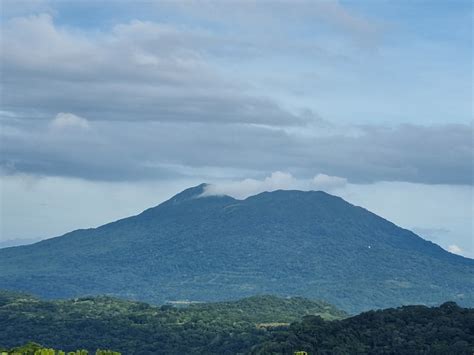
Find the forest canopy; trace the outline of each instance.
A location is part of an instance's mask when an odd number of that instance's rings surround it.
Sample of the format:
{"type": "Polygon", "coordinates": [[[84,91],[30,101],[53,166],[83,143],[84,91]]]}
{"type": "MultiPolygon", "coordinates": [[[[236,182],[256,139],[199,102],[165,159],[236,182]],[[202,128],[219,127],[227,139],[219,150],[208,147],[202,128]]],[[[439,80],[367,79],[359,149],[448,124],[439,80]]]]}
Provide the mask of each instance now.
{"type": "Polygon", "coordinates": [[[70,300],[44,301],[27,295],[0,291],[0,349],[10,349],[30,341],[38,342],[47,348],[65,349],[65,353],[85,348],[91,355],[98,349],[112,349],[123,354],[141,355],[166,354],[292,354],[296,351],[305,351],[309,354],[413,354],[417,353],[434,354],[472,354],[474,347],[474,310],[460,307],[452,301],[438,307],[412,306],[365,312],[352,317],[324,302],[298,298],[279,298],[271,296],[255,296],[238,301],[182,305],[166,305],[158,306],[106,297],[88,297],[70,300]]]}

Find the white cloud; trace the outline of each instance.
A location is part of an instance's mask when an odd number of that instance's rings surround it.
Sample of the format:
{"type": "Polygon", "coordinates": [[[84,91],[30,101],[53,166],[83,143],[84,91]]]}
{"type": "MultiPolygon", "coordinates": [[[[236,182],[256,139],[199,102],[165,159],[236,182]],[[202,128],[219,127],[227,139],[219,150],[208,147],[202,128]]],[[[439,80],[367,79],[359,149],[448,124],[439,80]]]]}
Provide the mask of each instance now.
{"type": "Polygon", "coordinates": [[[313,178],[313,182],[315,186],[319,189],[324,190],[328,190],[343,187],[347,184],[347,179],[345,178],[340,177],[336,176],[331,176],[324,174],[318,174],[313,178]]]}
{"type": "Polygon", "coordinates": [[[313,179],[297,179],[287,172],[276,171],[269,176],[261,180],[253,179],[246,179],[238,181],[225,182],[209,185],[202,196],[221,195],[228,195],[238,199],[242,199],[265,191],[286,190],[291,190],[291,189],[308,191],[309,190],[331,190],[345,186],[348,181],[344,178],[320,174],[316,175],[313,179]]]}
{"type": "Polygon", "coordinates": [[[463,250],[458,246],[454,244],[450,245],[449,245],[447,249],[449,252],[460,255],[463,255],[463,250]]]}
{"type": "Polygon", "coordinates": [[[75,115],[71,113],[64,113],[62,112],[57,114],[55,118],[51,122],[51,127],[56,130],[71,129],[77,128],[82,129],[89,129],[90,127],[88,120],[82,117],[75,115]]]}

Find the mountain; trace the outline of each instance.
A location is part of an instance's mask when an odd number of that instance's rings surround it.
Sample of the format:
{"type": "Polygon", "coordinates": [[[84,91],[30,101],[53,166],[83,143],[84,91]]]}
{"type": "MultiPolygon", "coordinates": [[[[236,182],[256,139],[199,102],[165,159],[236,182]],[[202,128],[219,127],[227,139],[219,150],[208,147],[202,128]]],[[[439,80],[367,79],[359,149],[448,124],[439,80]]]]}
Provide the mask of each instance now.
{"type": "Polygon", "coordinates": [[[79,348],[84,348],[90,351],[106,346],[127,355],[134,354],[235,354],[248,352],[253,345],[263,341],[267,330],[277,327],[286,327],[292,322],[298,321],[304,316],[317,315],[325,319],[340,319],[348,315],[326,303],[300,298],[283,299],[271,296],[256,296],[237,301],[203,304],[194,304],[184,307],[158,306],[101,296],[57,301],[44,301],[28,295],[0,291],[0,348],[11,348],[32,340],[50,348],[61,348],[69,351],[79,348]]]}
{"type": "Polygon", "coordinates": [[[283,191],[265,192],[240,201],[225,195],[203,197],[205,184],[184,191],[167,201],[140,214],[93,229],[79,230],[31,245],[0,249],[0,284],[2,288],[29,292],[48,298],[61,298],[105,294],[158,303],[181,300],[202,301],[217,301],[266,294],[323,299],[349,312],[411,304],[437,305],[449,299],[468,306],[474,306],[474,260],[452,254],[406,230],[360,207],[354,206],[340,198],[318,191],[283,191]]]}

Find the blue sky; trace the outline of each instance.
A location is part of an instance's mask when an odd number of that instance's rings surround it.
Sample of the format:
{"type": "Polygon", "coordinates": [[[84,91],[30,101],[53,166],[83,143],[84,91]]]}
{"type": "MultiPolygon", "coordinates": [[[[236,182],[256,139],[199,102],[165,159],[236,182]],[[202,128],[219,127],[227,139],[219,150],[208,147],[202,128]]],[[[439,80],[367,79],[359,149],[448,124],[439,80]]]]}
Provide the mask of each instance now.
{"type": "Polygon", "coordinates": [[[279,188],[323,189],[368,208],[458,253],[473,256],[472,199],[473,124],[472,113],[472,4],[468,1],[228,1],[224,2],[204,1],[15,1],[3,0],[1,15],[2,108],[0,114],[1,215],[3,220],[0,239],[51,237],[75,228],[94,226],[144,209],[192,184],[208,181],[241,197],[264,190],[279,188]]]}

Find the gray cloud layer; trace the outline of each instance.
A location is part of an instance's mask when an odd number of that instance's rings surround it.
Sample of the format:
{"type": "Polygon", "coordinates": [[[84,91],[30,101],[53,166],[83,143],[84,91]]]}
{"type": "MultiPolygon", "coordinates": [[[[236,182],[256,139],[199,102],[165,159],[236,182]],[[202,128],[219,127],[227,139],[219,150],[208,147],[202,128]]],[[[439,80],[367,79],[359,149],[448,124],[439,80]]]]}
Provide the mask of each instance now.
{"type": "MultiPolygon", "coordinates": [[[[204,30],[191,31],[174,26],[136,21],[113,27],[112,31],[89,34],[56,26],[49,14],[13,19],[2,24],[2,120],[0,155],[3,173],[11,174],[19,172],[43,175],[70,176],[96,180],[132,180],[166,178],[189,175],[206,177],[217,171],[240,171],[253,176],[263,176],[272,171],[283,170],[298,176],[310,177],[320,173],[344,177],[351,182],[368,182],[384,180],[455,184],[472,184],[472,125],[443,125],[433,126],[403,125],[391,127],[373,126],[345,126],[332,124],[307,111],[295,112],[284,107],[269,96],[256,94],[251,83],[229,74],[232,70],[223,67],[222,57],[240,57],[244,60],[256,56],[264,56],[258,42],[220,36],[204,30]]],[[[374,37],[375,27],[346,13],[336,2],[321,10],[331,14],[329,23],[362,37],[374,37]]],[[[264,52],[271,58],[272,49],[282,52],[285,41],[270,43],[264,52]]]]}
{"type": "Polygon", "coordinates": [[[191,175],[200,175],[204,178],[217,169],[244,171],[252,176],[259,176],[283,168],[298,176],[312,176],[319,172],[348,178],[352,182],[370,182],[383,180],[454,184],[472,184],[472,127],[465,125],[452,125],[429,127],[406,125],[393,128],[360,127],[357,134],[344,134],[344,127],[325,135],[306,136],[304,128],[300,132],[243,124],[190,123],[186,124],[147,122],[91,122],[84,128],[82,122],[60,129],[42,121],[33,121],[26,124],[23,120],[11,119],[3,122],[1,153],[4,172],[25,172],[35,174],[66,176],[76,176],[88,179],[109,180],[129,180],[162,178],[191,175]]]}
{"type": "MultiPolygon", "coordinates": [[[[270,125],[298,125],[303,123],[303,119],[283,109],[269,98],[246,94],[243,84],[228,80],[208,62],[211,51],[230,45],[224,40],[210,33],[179,30],[169,26],[146,22],[134,21],[128,24],[115,26],[110,33],[103,33],[92,38],[56,27],[49,14],[9,20],[3,29],[2,52],[2,79],[4,86],[2,97],[4,109],[12,111],[34,110],[50,117],[59,112],[71,112],[95,120],[169,121],[258,123],[270,125]]],[[[245,45],[234,44],[242,49],[245,45]]]]}

